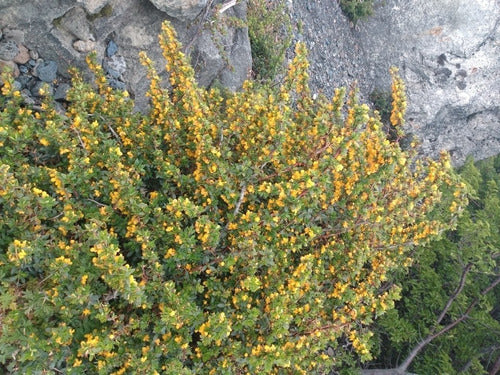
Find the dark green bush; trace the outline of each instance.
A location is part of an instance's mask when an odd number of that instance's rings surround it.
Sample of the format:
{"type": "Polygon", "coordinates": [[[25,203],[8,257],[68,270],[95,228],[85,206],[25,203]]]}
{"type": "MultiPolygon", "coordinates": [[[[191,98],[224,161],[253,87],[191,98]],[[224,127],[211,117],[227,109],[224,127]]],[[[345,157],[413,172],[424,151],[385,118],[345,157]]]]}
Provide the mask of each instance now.
{"type": "Polygon", "coordinates": [[[361,20],[369,16],[373,13],[373,0],[340,0],[339,4],[341,8],[344,13],[353,23],[357,23],[358,20],[361,20]]]}

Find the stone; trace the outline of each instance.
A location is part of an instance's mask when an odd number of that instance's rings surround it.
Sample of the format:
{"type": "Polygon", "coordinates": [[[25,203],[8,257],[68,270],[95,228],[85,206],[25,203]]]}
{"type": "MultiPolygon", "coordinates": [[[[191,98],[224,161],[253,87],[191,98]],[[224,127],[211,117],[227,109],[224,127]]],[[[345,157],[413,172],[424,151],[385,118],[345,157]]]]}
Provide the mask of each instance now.
{"type": "Polygon", "coordinates": [[[19,50],[18,54],[14,57],[13,61],[17,63],[18,64],[24,64],[28,62],[30,58],[29,51],[25,46],[21,44],[22,45],[18,45],[18,50],[19,50]]]}
{"type": "Polygon", "coordinates": [[[19,65],[18,67],[21,74],[27,74],[29,72],[29,68],[25,65],[19,65]]]}
{"type": "Polygon", "coordinates": [[[0,59],[3,60],[9,61],[14,59],[19,52],[19,49],[15,41],[11,40],[4,40],[0,41],[0,59]]]}
{"type": "Polygon", "coordinates": [[[70,85],[66,83],[63,83],[59,84],[55,91],[54,95],[54,99],[57,100],[61,101],[62,100],[66,100],[67,96],[67,93],[70,88],[70,85]]]}
{"type": "MultiPolygon", "coordinates": [[[[11,72],[14,78],[17,78],[20,74],[17,64],[16,65],[13,61],[9,61],[1,60],[0,58],[0,73],[7,71],[11,72]]],[[[0,80],[1,82],[1,78],[0,80]]]]}
{"type": "Polygon", "coordinates": [[[91,40],[84,41],[82,40],[78,40],[73,43],[73,48],[77,51],[81,53],[87,53],[96,49],[96,42],[91,40]]]}
{"type": "Polygon", "coordinates": [[[76,6],[67,11],[61,18],[57,19],[53,22],[54,26],[68,33],[75,38],[81,40],[93,40],[94,38],[90,30],[90,26],[85,10],[78,6],[76,6]]]}
{"type": "Polygon", "coordinates": [[[30,59],[35,60],[36,60],[40,57],[39,56],[38,52],[34,50],[31,50],[29,51],[30,59]]]}
{"type": "Polygon", "coordinates": [[[182,21],[192,21],[197,17],[207,4],[207,0],[150,0],[151,2],[156,8],[172,17],[182,21]]]}
{"type": "MultiPolygon", "coordinates": [[[[118,88],[125,86],[135,100],[137,110],[145,110],[149,103],[149,98],[144,95],[149,88],[149,82],[146,76],[146,71],[140,63],[138,55],[140,51],[145,51],[158,68],[159,75],[166,78],[165,63],[158,41],[162,23],[167,17],[175,29],[179,40],[183,43],[185,52],[189,55],[194,64],[197,77],[203,77],[203,86],[210,86],[217,78],[220,82],[223,74],[225,82],[230,82],[232,76],[235,82],[230,83],[233,88],[241,85],[251,63],[250,55],[233,54],[244,44],[249,52],[249,40],[245,29],[236,36],[234,23],[227,19],[227,35],[222,38],[224,53],[220,53],[220,49],[208,27],[209,22],[214,22],[213,13],[209,12],[206,19],[198,18],[205,23],[198,25],[189,20],[185,22],[170,17],[164,12],[157,9],[149,0],[108,0],[105,6],[95,14],[91,14],[91,0],[67,0],[61,1],[45,0],[0,0],[2,4],[0,14],[0,25],[16,25],[17,29],[24,30],[26,39],[24,45],[31,51],[30,60],[26,66],[34,67],[39,56],[35,55],[37,50],[47,61],[52,60],[58,62],[58,73],[62,79],[69,78],[68,67],[77,67],[88,80],[92,77],[82,53],[76,50],[73,45],[78,40],[96,42],[96,52],[100,62],[107,56],[106,49],[111,39],[119,48],[119,54],[127,61],[126,70],[122,75],[123,82],[115,84],[118,88]],[[193,57],[197,50],[202,50],[205,56],[210,56],[210,64],[198,63],[193,57]],[[207,36],[202,38],[196,30],[202,30],[207,36]],[[201,46],[205,40],[211,40],[208,46],[201,46]]],[[[235,12],[232,8],[223,13],[235,17],[235,12]]],[[[38,69],[32,69],[31,74],[36,75],[38,69]]],[[[244,20],[245,15],[237,15],[244,20]]],[[[200,4],[209,4],[205,0],[200,4]]],[[[98,5],[98,1],[92,3],[98,5]]]]}
{"type": "Polygon", "coordinates": [[[37,81],[34,85],[31,90],[31,95],[35,97],[41,97],[47,95],[53,95],[53,87],[52,85],[42,81],[37,81]],[[43,96],[39,91],[43,89],[45,93],[43,96]]]}
{"type": "Polygon", "coordinates": [[[122,91],[126,89],[126,84],[123,82],[119,80],[109,76],[107,76],[107,81],[110,87],[114,89],[121,90],[123,90],[122,91]]]}
{"type": "Polygon", "coordinates": [[[16,44],[21,45],[19,44],[24,44],[25,40],[25,33],[23,30],[16,28],[7,27],[3,29],[3,38],[6,40],[11,40],[15,42],[16,44]]]}
{"type": "Polygon", "coordinates": [[[106,55],[107,57],[111,57],[115,55],[116,54],[118,50],[118,46],[116,44],[113,40],[110,40],[107,45],[106,50],[106,55]]]}
{"type": "Polygon", "coordinates": [[[108,0],[78,0],[79,3],[81,3],[87,12],[92,15],[97,13],[99,12],[108,4],[108,0]]]}
{"type": "Polygon", "coordinates": [[[39,64],[36,68],[36,73],[39,79],[45,82],[50,83],[54,81],[57,75],[57,71],[58,67],[57,63],[54,61],[47,61],[39,64]]]}
{"type": "Polygon", "coordinates": [[[123,56],[119,55],[113,55],[112,57],[108,57],[104,59],[103,64],[103,68],[107,74],[116,79],[120,79],[125,72],[127,67],[126,62],[123,56]]]}

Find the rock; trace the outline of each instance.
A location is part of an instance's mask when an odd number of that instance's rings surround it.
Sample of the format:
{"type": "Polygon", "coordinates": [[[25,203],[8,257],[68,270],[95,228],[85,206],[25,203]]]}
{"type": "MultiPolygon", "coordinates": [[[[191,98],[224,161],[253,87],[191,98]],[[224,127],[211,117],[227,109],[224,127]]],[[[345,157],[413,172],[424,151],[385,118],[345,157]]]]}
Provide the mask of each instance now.
{"type": "Polygon", "coordinates": [[[53,95],[53,87],[52,85],[42,81],[37,81],[33,87],[32,86],[31,92],[32,96],[37,97],[42,97],[46,95],[53,95]],[[44,93],[43,96],[40,92],[43,88],[44,93]]]}
{"type": "Polygon", "coordinates": [[[99,12],[108,4],[108,0],[78,0],[79,3],[81,3],[87,12],[92,15],[97,13],[99,12]]]}
{"type": "Polygon", "coordinates": [[[18,67],[21,74],[27,74],[29,72],[29,68],[25,65],[19,65],[18,67]]]}
{"type": "Polygon", "coordinates": [[[124,90],[126,89],[126,84],[123,82],[119,80],[109,76],[107,76],[107,79],[109,86],[113,88],[113,89],[124,90]]]}
{"type": "Polygon", "coordinates": [[[57,63],[54,61],[45,61],[47,62],[43,62],[36,67],[36,73],[39,79],[45,82],[50,83],[54,81],[57,75],[57,71],[58,67],[57,63]]]}
{"type": "Polygon", "coordinates": [[[206,5],[208,0],[150,0],[151,2],[156,8],[172,17],[182,21],[187,21],[194,20],[206,5]]]}
{"type": "MultiPolygon", "coordinates": [[[[144,67],[140,64],[138,55],[140,51],[147,51],[148,55],[158,68],[159,75],[166,78],[165,63],[158,41],[161,23],[169,16],[157,9],[150,1],[140,0],[108,0],[102,9],[92,14],[91,3],[98,5],[100,1],[74,0],[57,1],[51,0],[30,0],[28,7],[26,0],[3,1],[0,13],[0,25],[14,25],[25,32],[26,38],[24,45],[31,51],[30,60],[26,66],[34,67],[39,56],[34,55],[38,51],[45,60],[52,60],[58,62],[58,72],[64,78],[68,78],[67,69],[73,66],[81,70],[88,79],[92,78],[81,52],[74,49],[74,41],[95,41],[97,55],[100,62],[107,56],[106,49],[111,39],[119,48],[119,53],[127,61],[126,71],[122,74],[124,82],[114,84],[121,88],[126,81],[126,87],[134,97],[137,109],[145,109],[150,100],[144,95],[150,86],[144,67]]],[[[174,18],[170,20],[184,46],[184,51],[192,57],[197,77],[203,77],[203,85],[208,86],[216,79],[229,83],[233,88],[241,86],[251,63],[250,53],[246,56],[235,54],[244,44],[249,52],[249,40],[245,29],[234,28],[231,17],[223,21],[227,24],[227,35],[215,37],[208,26],[213,20],[210,12],[200,25],[201,17],[195,21],[182,22],[174,18]],[[204,55],[211,56],[210,64],[199,63],[193,57],[201,49],[204,55]],[[203,46],[205,40],[210,41],[209,45],[203,46]],[[202,38],[198,30],[206,34],[202,38]],[[234,82],[230,83],[230,78],[234,76],[234,82]],[[220,42],[222,48],[216,45],[220,42]],[[240,45],[235,46],[234,41],[240,45]]],[[[232,7],[223,14],[244,19],[244,15],[236,15],[232,7]]],[[[208,4],[207,0],[203,0],[200,4],[208,4]]],[[[30,74],[37,74],[36,68],[30,74]]]]}
{"type": "Polygon", "coordinates": [[[96,42],[91,40],[84,41],[82,40],[78,40],[73,43],[73,48],[77,51],[81,53],[87,53],[96,49],[96,42]]]}
{"type": "Polygon", "coordinates": [[[365,66],[373,67],[377,73],[374,82],[364,87],[389,87],[388,69],[392,65],[398,66],[402,77],[406,83],[408,100],[407,130],[415,133],[422,141],[422,150],[426,155],[437,156],[442,149],[450,151],[455,164],[461,164],[467,155],[473,155],[477,160],[500,153],[500,141],[498,134],[500,119],[498,110],[500,101],[500,52],[498,48],[500,16],[495,0],[414,0],[410,2],[402,0],[391,0],[377,8],[375,14],[359,25],[359,40],[366,60],[365,66]]]}
{"type": "Polygon", "coordinates": [[[500,101],[500,52],[498,48],[500,16],[496,0],[393,0],[379,1],[372,16],[358,22],[354,30],[339,8],[338,2],[327,0],[318,0],[306,2],[294,1],[290,11],[294,21],[303,25],[300,35],[295,35],[295,42],[301,38],[306,42],[309,52],[311,87],[314,93],[320,91],[329,96],[333,95],[333,88],[340,86],[349,87],[356,78],[362,99],[366,100],[374,89],[390,91],[389,67],[394,66],[400,67],[400,74],[405,82],[408,99],[407,122],[407,132],[414,133],[422,142],[421,152],[434,158],[443,149],[451,151],[454,164],[460,165],[468,154],[480,159],[499,153],[500,149],[498,105],[500,101]]]}
{"type": "Polygon", "coordinates": [[[9,61],[14,59],[19,52],[18,46],[17,45],[15,41],[11,40],[3,40],[1,41],[0,42],[0,59],[3,60],[9,61]]]}
{"type": "Polygon", "coordinates": [[[21,96],[23,97],[25,105],[33,105],[36,103],[34,99],[32,98],[31,93],[28,89],[24,89],[22,90],[21,91],[21,96]]]}
{"type": "Polygon", "coordinates": [[[2,29],[0,27],[0,41],[2,39],[3,35],[2,29]]]}
{"type": "Polygon", "coordinates": [[[11,40],[15,42],[16,44],[20,45],[25,43],[25,34],[23,30],[15,28],[7,27],[3,29],[3,38],[6,40],[11,40]]]}
{"type": "Polygon", "coordinates": [[[54,99],[57,100],[61,101],[62,100],[66,100],[67,96],[67,93],[70,88],[70,85],[66,83],[61,83],[57,88],[55,91],[54,95],[54,99]]]}
{"type": "Polygon", "coordinates": [[[122,75],[126,72],[126,63],[124,57],[119,55],[113,55],[112,57],[108,57],[104,59],[103,64],[103,68],[107,74],[116,79],[121,79],[122,75]]]}
{"type": "MultiPolygon", "coordinates": [[[[10,61],[0,60],[0,73],[2,73],[6,71],[10,71],[13,75],[14,78],[17,78],[19,75],[20,73],[17,64],[16,64],[12,61],[10,61]]],[[[1,77],[0,80],[1,82],[1,77]]]]}
{"type": "Polygon", "coordinates": [[[30,59],[35,60],[36,60],[40,57],[39,56],[38,52],[34,50],[31,50],[29,51],[30,59]]]}
{"type": "Polygon", "coordinates": [[[18,45],[18,50],[19,50],[18,54],[14,57],[13,61],[17,63],[18,64],[24,64],[28,62],[30,58],[29,51],[25,46],[21,44],[22,45],[18,45]]]}
{"type": "Polygon", "coordinates": [[[76,6],[67,11],[62,17],[57,19],[53,21],[54,26],[68,33],[75,38],[86,41],[87,40],[95,40],[90,30],[90,27],[85,10],[78,6],[76,6]]]}
{"type": "Polygon", "coordinates": [[[106,50],[106,55],[107,57],[111,57],[115,55],[116,54],[118,50],[118,46],[116,44],[113,40],[110,40],[107,45],[106,50]]]}

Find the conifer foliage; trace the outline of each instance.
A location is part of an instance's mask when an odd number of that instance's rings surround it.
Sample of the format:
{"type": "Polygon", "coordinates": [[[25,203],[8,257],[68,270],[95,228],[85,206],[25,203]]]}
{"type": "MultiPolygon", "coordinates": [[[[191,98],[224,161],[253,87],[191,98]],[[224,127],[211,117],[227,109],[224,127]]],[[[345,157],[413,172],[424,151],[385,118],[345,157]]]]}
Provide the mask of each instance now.
{"type": "MultiPolygon", "coordinates": [[[[163,88],[151,61],[144,54],[141,58],[149,73],[151,110],[146,114],[135,113],[129,94],[108,88],[102,70],[91,57],[89,63],[96,76],[95,87],[86,83],[75,73],[66,114],[58,114],[49,97],[39,111],[22,106],[20,96],[6,77],[0,100],[0,320],[0,362],[9,373],[55,372],[109,374],[169,374],[316,373],[340,364],[325,348],[354,350],[365,360],[371,358],[369,324],[391,307],[400,290],[384,286],[391,273],[409,265],[413,248],[444,231],[463,204],[463,189],[451,171],[448,159],[417,161],[411,151],[402,151],[397,142],[388,141],[379,120],[351,94],[339,88],[332,100],[313,99],[309,91],[305,47],[300,43],[284,84],[277,90],[247,82],[240,93],[230,94],[200,89],[171,27],[165,22],[160,39],[169,72],[169,90],[163,88]],[[442,199],[442,189],[455,192],[442,199]]],[[[404,112],[403,83],[395,79],[393,121],[401,123],[404,112]]]]}

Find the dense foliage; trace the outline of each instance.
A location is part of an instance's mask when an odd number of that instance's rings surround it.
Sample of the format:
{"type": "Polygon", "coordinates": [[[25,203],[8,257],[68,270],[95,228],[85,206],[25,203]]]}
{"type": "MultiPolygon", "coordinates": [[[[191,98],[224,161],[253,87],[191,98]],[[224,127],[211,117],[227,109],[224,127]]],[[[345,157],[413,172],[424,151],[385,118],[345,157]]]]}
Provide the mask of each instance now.
{"type": "MultiPolygon", "coordinates": [[[[365,360],[370,358],[370,323],[392,307],[400,289],[386,284],[392,273],[409,265],[413,249],[448,228],[450,220],[461,208],[463,193],[445,155],[439,161],[418,160],[387,139],[379,120],[351,93],[347,99],[339,89],[332,100],[313,99],[308,89],[304,46],[300,44],[284,84],[276,91],[247,82],[241,92],[232,95],[197,88],[192,71],[169,24],[165,24],[160,38],[169,73],[169,90],[163,88],[150,60],[141,56],[149,72],[151,109],[148,114],[134,113],[128,94],[107,88],[101,67],[88,59],[96,75],[95,89],[75,74],[66,112],[59,115],[49,97],[38,111],[23,106],[19,93],[6,78],[0,98],[0,320],[0,362],[9,373],[61,372],[81,374],[164,374],[317,373],[332,366],[340,366],[337,353],[354,350],[365,360]]],[[[402,81],[394,74],[392,124],[401,128],[405,106],[402,81]]]]}
{"type": "Polygon", "coordinates": [[[412,365],[412,372],[420,374],[487,374],[500,356],[500,287],[493,288],[482,297],[481,292],[487,289],[500,275],[500,155],[474,164],[470,159],[459,173],[468,184],[472,195],[468,207],[458,221],[457,228],[438,241],[434,241],[417,253],[416,263],[408,273],[394,280],[403,286],[401,301],[379,321],[380,353],[378,363],[386,367],[395,367],[408,351],[433,330],[438,330],[456,320],[477,300],[477,304],[467,315],[467,319],[445,334],[437,338],[418,355],[412,365]],[[439,325],[435,326],[440,313],[457,290],[463,277],[465,278],[464,287],[453,302],[449,311],[439,325]]]}
{"type": "Polygon", "coordinates": [[[340,7],[345,15],[353,22],[355,23],[359,20],[361,20],[369,16],[373,13],[373,0],[339,0],[340,7]]]}
{"type": "Polygon", "coordinates": [[[284,64],[285,54],[291,43],[292,29],[290,16],[286,9],[286,5],[284,0],[249,0],[248,7],[247,22],[252,54],[252,70],[256,78],[263,80],[272,80],[284,70],[284,64]]]}

